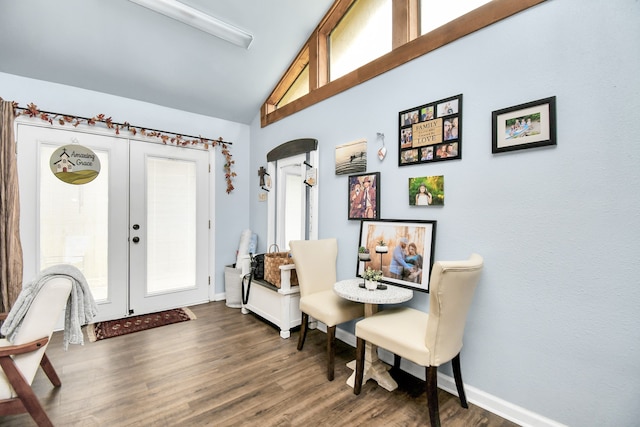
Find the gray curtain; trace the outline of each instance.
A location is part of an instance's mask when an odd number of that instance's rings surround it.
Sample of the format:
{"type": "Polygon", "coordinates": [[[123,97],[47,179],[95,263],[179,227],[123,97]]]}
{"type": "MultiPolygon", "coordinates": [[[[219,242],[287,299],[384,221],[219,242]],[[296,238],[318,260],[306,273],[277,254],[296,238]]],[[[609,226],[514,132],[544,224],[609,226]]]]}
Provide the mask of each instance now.
{"type": "Polygon", "coordinates": [[[20,210],[15,142],[13,129],[14,125],[15,115],[12,102],[5,101],[0,98],[0,287],[1,301],[0,312],[8,312],[15,301],[22,287],[23,257],[20,236],[19,224],[20,210]]]}

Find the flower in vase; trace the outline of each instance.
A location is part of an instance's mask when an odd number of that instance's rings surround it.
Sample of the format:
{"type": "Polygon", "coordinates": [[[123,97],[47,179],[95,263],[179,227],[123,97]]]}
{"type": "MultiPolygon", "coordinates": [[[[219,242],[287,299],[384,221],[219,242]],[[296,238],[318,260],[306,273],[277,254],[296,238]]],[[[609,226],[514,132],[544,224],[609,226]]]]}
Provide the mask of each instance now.
{"type": "Polygon", "coordinates": [[[380,281],[383,278],[383,274],[381,270],[375,270],[368,266],[363,275],[363,279],[371,281],[376,282],[380,281]]]}

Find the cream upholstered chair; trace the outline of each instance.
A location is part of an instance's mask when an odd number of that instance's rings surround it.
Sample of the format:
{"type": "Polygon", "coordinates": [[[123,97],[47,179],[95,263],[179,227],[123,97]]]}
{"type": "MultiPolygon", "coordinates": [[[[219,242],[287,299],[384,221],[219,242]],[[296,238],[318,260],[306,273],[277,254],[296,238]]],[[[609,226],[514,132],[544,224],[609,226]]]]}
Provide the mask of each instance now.
{"type": "MultiPolygon", "coordinates": [[[[12,343],[0,338],[0,416],[17,414],[27,412],[32,416],[38,426],[52,426],[51,422],[38,400],[31,387],[32,383],[39,365],[55,387],[59,387],[61,382],[55,370],[49,361],[45,353],[52,333],[70,295],[72,284],[70,278],[54,277],[43,284],[41,288],[33,300],[12,343]]],[[[7,317],[2,314],[2,319],[7,317]]]]}
{"type": "Polygon", "coordinates": [[[419,365],[426,367],[426,385],[431,426],[440,426],[437,392],[437,367],[451,360],[455,381],[462,407],[467,408],[460,367],[460,353],[466,318],[483,265],[482,257],[473,253],[467,261],[439,261],[434,263],[430,278],[429,313],[407,307],[385,309],[356,323],[355,331],[357,339],[356,372],[354,393],[359,395],[362,385],[364,366],[364,350],[366,341],[393,352],[398,357],[405,358],[419,365]]]}
{"type": "Polygon", "coordinates": [[[309,315],[327,326],[327,354],[328,358],[327,375],[329,381],[334,380],[335,346],[335,330],[337,324],[363,317],[364,313],[364,305],[343,299],[334,293],[333,286],[336,281],[336,265],[338,249],[336,238],[329,238],[320,240],[290,241],[291,252],[295,266],[300,288],[300,309],[302,313],[302,318],[300,334],[297,349],[302,351],[308,328],[309,315]]]}

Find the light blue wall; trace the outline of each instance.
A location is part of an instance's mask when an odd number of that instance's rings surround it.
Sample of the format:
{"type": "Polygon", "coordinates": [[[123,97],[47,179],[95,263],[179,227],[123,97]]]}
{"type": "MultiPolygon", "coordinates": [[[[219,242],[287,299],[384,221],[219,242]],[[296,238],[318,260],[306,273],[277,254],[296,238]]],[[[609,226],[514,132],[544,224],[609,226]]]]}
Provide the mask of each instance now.
{"type": "Polygon", "coordinates": [[[231,151],[236,163],[233,170],[238,174],[233,183],[236,188],[229,196],[226,192],[226,184],[223,173],[224,158],[217,147],[211,172],[216,174],[213,207],[211,216],[215,229],[215,242],[209,246],[214,249],[211,254],[215,267],[211,279],[213,288],[210,295],[224,295],[224,266],[234,262],[240,234],[246,228],[249,221],[248,202],[247,196],[249,179],[248,163],[249,151],[249,126],[229,121],[195,114],[134,100],[62,85],[0,73],[0,96],[5,100],[18,102],[23,107],[32,102],[43,110],[87,117],[103,113],[107,116],[111,116],[115,122],[128,122],[135,126],[153,128],[216,139],[221,136],[227,141],[233,142],[231,151]]]}
{"type": "MultiPolygon", "coordinates": [[[[463,358],[465,383],[558,422],[574,426],[636,426],[640,417],[640,261],[640,145],[635,126],[640,105],[640,3],[635,0],[587,1],[551,0],[460,40],[263,129],[256,118],[251,128],[250,192],[251,228],[259,233],[263,246],[266,238],[266,203],[258,202],[258,168],[266,165],[266,153],[277,145],[296,138],[311,137],[319,140],[320,237],[338,237],[339,247],[338,276],[350,278],[355,272],[354,255],[358,244],[359,222],[347,221],[347,177],[334,175],[334,146],[361,138],[368,139],[368,170],[381,172],[381,218],[438,220],[435,259],[464,259],[473,251],[484,255],[486,266],[469,316],[463,358]],[[463,93],[463,160],[397,168],[397,111],[463,93]],[[491,111],[554,95],[557,99],[558,147],[528,150],[500,155],[491,154],[491,111]],[[408,207],[407,178],[427,175],[445,175],[446,205],[440,208],[408,207]],[[385,133],[388,157],[380,163],[376,156],[376,132],[385,133]]],[[[426,294],[413,299],[413,305],[427,310],[426,294]]]]}
{"type": "MultiPolygon", "coordinates": [[[[215,181],[215,293],[223,293],[223,266],[232,263],[241,231],[249,226],[260,235],[261,250],[266,249],[266,203],[258,202],[258,167],[266,165],[266,152],[283,142],[304,137],[318,138],[320,149],[320,237],[338,237],[341,255],[337,269],[340,279],[354,275],[353,255],[358,245],[359,223],[346,220],[347,177],[334,175],[334,146],[364,137],[369,140],[369,170],[382,172],[382,218],[438,220],[436,259],[462,259],[474,250],[484,256],[486,265],[468,321],[463,360],[465,383],[499,398],[559,422],[574,426],[632,426],[640,419],[640,339],[638,307],[640,303],[640,208],[639,187],[640,146],[633,127],[640,107],[640,3],[636,0],[550,0],[263,129],[257,117],[251,127],[126,99],[0,73],[0,97],[25,105],[32,101],[44,109],[83,116],[101,113],[138,125],[232,140],[236,190],[228,196],[223,178],[215,181]],[[463,93],[463,160],[397,168],[397,111],[457,94],[463,93]],[[491,155],[491,111],[553,95],[557,96],[558,147],[491,155]],[[409,177],[444,174],[447,201],[443,208],[408,207],[406,190],[409,177]],[[383,163],[376,158],[376,132],[384,132],[389,153],[383,163]]],[[[410,304],[427,310],[427,296],[419,293],[410,304]]],[[[214,173],[221,174],[223,159],[217,155],[214,173]]]]}

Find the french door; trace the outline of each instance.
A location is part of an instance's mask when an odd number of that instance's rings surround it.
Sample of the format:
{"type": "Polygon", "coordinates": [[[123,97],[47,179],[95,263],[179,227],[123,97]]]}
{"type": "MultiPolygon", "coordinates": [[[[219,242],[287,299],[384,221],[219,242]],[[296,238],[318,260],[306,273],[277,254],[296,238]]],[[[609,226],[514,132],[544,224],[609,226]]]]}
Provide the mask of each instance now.
{"type": "Polygon", "coordinates": [[[62,263],[76,265],[86,277],[99,309],[96,321],[150,312],[208,301],[208,152],[142,142],[103,134],[32,125],[19,122],[17,126],[18,159],[21,205],[21,235],[24,257],[24,278],[29,280],[45,267],[62,263]],[[72,185],[57,179],[49,166],[51,154],[61,146],[75,143],[90,148],[100,160],[101,168],[99,175],[91,182],[81,185],[72,185]]]}
{"type": "Polygon", "coordinates": [[[136,312],[151,312],[165,308],[207,301],[208,295],[208,242],[209,228],[208,205],[208,153],[198,150],[134,141],[130,141],[130,168],[129,251],[131,307],[136,307],[136,312]]]}

